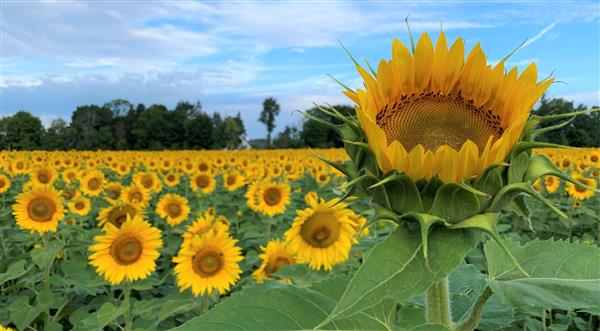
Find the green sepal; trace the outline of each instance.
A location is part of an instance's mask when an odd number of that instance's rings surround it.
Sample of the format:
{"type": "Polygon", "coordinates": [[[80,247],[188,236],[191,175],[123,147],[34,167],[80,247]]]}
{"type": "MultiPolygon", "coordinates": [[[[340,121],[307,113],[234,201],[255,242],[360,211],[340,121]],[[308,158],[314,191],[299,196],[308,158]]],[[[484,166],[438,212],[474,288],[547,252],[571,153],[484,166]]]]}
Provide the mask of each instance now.
{"type": "Polygon", "coordinates": [[[570,149],[574,149],[573,147],[557,144],[541,142],[531,141],[521,141],[515,145],[510,155],[517,155],[523,152],[534,149],[539,148],[551,148],[570,149]]]}
{"type": "Polygon", "coordinates": [[[537,199],[551,209],[560,216],[567,219],[569,217],[559,209],[553,203],[538,192],[533,189],[529,183],[514,183],[503,187],[496,195],[487,210],[491,212],[498,212],[506,208],[510,203],[512,201],[520,195],[524,193],[537,199]]]}
{"type": "Polygon", "coordinates": [[[312,153],[313,156],[324,162],[342,173],[349,178],[355,178],[357,175],[356,168],[354,165],[353,161],[350,160],[343,163],[338,163],[331,160],[325,158],[314,152],[310,149],[312,153]]]}
{"type": "Polygon", "coordinates": [[[492,201],[491,197],[495,196],[500,189],[504,186],[502,177],[500,173],[499,167],[495,166],[487,168],[481,176],[473,183],[473,187],[477,189],[490,195],[488,198],[480,197],[480,210],[486,210],[491,202],[492,201]]]}
{"type": "Polygon", "coordinates": [[[446,226],[449,227],[451,224],[442,219],[437,216],[428,214],[412,212],[402,215],[401,218],[411,218],[417,220],[420,226],[420,231],[422,243],[422,250],[423,254],[427,267],[429,267],[428,262],[428,235],[431,228],[434,224],[438,223],[442,223],[446,226]]]}
{"type": "Polygon", "coordinates": [[[556,166],[546,155],[542,154],[537,154],[531,158],[527,172],[524,178],[527,181],[533,181],[543,176],[552,175],[574,184],[596,192],[600,192],[600,190],[586,185],[571,177],[566,174],[556,167],[556,166]]]}
{"type": "Polygon", "coordinates": [[[505,245],[497,230],[496,226],[498,218],[498,213],[486,213],[484,214],[479,214],[464,220],[451,226],[450,225],[450,229],[476,229],[481,230],[485,232],[492,237],[492,238],[504,251],[510,258],[514,264],[525,276],[529,277],[529,275],[522,267],[511,252],[505,245]]]}
{"type": "Polygon", "coordinates": [[[534,139],[537,137],[546,133],[560,129],[568,125],[572,122],[573,122],[575,118],[574,118],[569,119],[569,120],[556,125],[541,128],[532,130],[531,135],[532,139],[534,139]]]}
{"type": "Polygon", "coordinates": [[[478,213],[480,209],[479,199],[477,195],[458,184],[454,183],[443,184],[437,191],[432,206],[429,211],[429,214],[435,215],[446,220],[451,223],[457,223],[478,213]]]}
{"type": "Polygon", "coordinates": [[[347,140],[342,139],[342,142],[344,142],[347,152],[351,159],[354,160],[357,169],[368,169],[371,173],[375,174],[379,174],[379,168],[374,154],[367,143],[359,141],[347,140]]]}
{"type": "MultiPolygon", "coordinates": [[[[422,180],[426,182],[425,183],[420,191],[421,200],[424,210],[430,210],[432,205],[435,198],[436,193],[440,187],[444,184],[437,176],[433,176],[429,181],[422,180]]],[[[414,183],[419,187],[418,183],[414,183]]]]}
{"type": "Polygon", "coordinates": [[[370,190],[381,186],[386,192],[389,199],[390,206],[394,212],[400,214],[408,212],[420,212],[424,210],[418,190],[411,178],[404,173],[400,173],[394,170],[386,174],[382,180],[367,188],[370,190]]]}
{"type": "Polygon", "coordinates": [[[545,123],[551,121],[574,117],[588,113],[600,111],[600,108],[595,107],[593,108],[581,111],[572,112],[561,114],[549,115],[541,116],[537,115],[533,117],[533,119],[538,120],[540,124],[541,123],[545,123]]]}
{"type": "Polygon", "coordinates": [[[508,168],[508,184],[518,183],[523,182],[523,179],[527,170],[530,158],[528,152],[522,152],[516,156],[511,158],[512,159],[508,168]]]}

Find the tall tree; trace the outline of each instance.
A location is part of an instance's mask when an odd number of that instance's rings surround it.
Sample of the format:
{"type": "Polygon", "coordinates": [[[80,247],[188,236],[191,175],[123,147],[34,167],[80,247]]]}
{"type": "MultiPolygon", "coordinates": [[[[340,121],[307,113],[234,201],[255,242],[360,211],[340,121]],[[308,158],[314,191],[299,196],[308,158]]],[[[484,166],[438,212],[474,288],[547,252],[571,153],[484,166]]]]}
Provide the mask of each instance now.
{"type": "Polygon", "coordinates": [[[222,149],[226,147],[225,141],[226,141],[225,125],[224,121],[219,113],[215,112],[212,117],[212,124],[213,128],[212,133],[212,142],[211,149],[222,149]]]}
{"type": "Polygon", "coordinates": [[[71,126],[74,130],[74,137],[71,138],[75,141],[75,148],[82,150],[113,149],[114,145],[114,137],[112,131],[113,112],[107,108],[94,105],[79,106],[73,113],[71,120],[71,126]]]}
{"type": "Polygon", "coordinates": [[[279,115],[280,111],[280,106],[274,98],[266,98],[263,103],[263,109],[260,115],[259,122],[265,124],[267,128],[267,143],[269,147],[271,144],[271,135],[275,126],[275,118],[279,115]]]}
{"type": "Polygon", "coordinates": [[[32,150],[41,148],[43,136],[45,132],[40,119],[25,111],[19,111],[16,114],[0,119],[0,149],[32,150]]]}
{"type": "Polygon", "coordinates": [[[223,124],[224,124],[225,148],[230,149],[238,149],[241,145],[244,138],[245,132],[245,128],[239,112],[235,118],[230,116],[226,117],[223,124]]]}
{"type": "Polygon", "coordinates": [[[43,140],[42,147],[48,150],[66,150],[74,146],[73,145],[69,138],[69,135],[72,134],[68,125],[65,120],[59,118],[52,121],[50,126],[47,130],[43,140]]]}
{"type": "Polygon", "coordinates": [[[296,126],[286,126],[284,130],[277,135],[273,142],[274,147],[287,149],[288,148],[300,148],[305,147],[304,142],[301,137],[301,133],[296,126]]]}

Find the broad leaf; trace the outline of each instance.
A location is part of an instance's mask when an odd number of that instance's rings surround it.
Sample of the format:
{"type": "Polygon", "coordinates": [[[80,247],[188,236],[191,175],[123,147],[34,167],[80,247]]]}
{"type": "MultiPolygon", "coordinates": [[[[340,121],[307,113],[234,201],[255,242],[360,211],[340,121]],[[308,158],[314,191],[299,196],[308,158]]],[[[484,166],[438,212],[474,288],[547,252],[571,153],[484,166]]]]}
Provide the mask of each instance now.
{"type": "Polygon", "coordinates": [[[429,239],[429,262],[428,266],[422,253],[422,244],[419,231],[409,231],[406,227],[401,226],[384,241],[376,246],[369,254],[355,275],[335,308],[329,316],[328,321],[352,315],[377,304],[386,298],[403,301],[423,292],[433,284],[453,271],[462,261],[464,257],[473,246],[476,241],[470,232],[463,230],[449,230],[441,228],[432,229],[429,239]]]}
{"type": "Polygon", "coordinates": [[[548,240],[544,241],[536,240],[522,246],[517,243],[506,241],[504,243],[531,277],[524,277],[522,273],[518,271],[497,243],[489,240],[484,247],[485,253],[488,264],[489,278],[489,285],[495,293],[500,296],[505,303],[516,307],[526,305],[544,308],[575,309],[596,307],[600,306],[600,248],[585,244],[548,240]]]}
{"type": "Polygon", "coordinates": [[[1,285],[8,281],[19,278],[20,277],[26,273],[31,267],[25,269],[26,260],[20,260],[16,262],[11,264],[10,264],[6,272],[0,274],[0,285],[1,285]]]}

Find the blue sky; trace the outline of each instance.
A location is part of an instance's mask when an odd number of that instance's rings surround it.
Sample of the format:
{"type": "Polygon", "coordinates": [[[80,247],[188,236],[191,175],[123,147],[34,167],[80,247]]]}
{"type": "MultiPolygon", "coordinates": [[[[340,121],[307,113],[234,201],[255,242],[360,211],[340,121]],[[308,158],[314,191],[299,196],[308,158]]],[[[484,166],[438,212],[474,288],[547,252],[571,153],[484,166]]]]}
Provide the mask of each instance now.
{"type": "Polygon", "coordinates": [[[264,137],[264,126],[257,122],[264,98],[274,96],[283,107],[275,131],[281,130],[286,125],[299,125],[303,118],[292,110],[309,108],[314,103],[349,103],[340,92],[342,88],[326,76],[331,74],[354,88],[362,84],[349,59],[337,43],[338,39],[359,58],[363,54],[372,64],[390,56],[392,38],[409,41],[404,19],[408,15],[414,35],[427,31],[435,41],[442,25],[449,40],[463,37],[469,50],[479,41],[491,62],[498,61],[527,38],[526,45],[511,57],[508,64],[522,68],[531,61],[537,62],[541,78],[553,74],[560,83],[553,84],[548,93],[589,105],[600,105],[600,6],[598,2],[535,1],[503,2],[465,1],[461,2],[365,1],[344,2],[330,1],[259,2],[133,1],[61,1],[51,2],[2,0],[1,25],[2,65],[0,115],[7,116],[23,108],[39,116],[46,125],[54,118],[62,117],[68,121],[76,105],[99,104],[118,98],[147,104],[160,103],[172,107],[180,100],[201,101],[205,111],[235,115],[239,111],[245,121],[250,138],[264,137]]]}

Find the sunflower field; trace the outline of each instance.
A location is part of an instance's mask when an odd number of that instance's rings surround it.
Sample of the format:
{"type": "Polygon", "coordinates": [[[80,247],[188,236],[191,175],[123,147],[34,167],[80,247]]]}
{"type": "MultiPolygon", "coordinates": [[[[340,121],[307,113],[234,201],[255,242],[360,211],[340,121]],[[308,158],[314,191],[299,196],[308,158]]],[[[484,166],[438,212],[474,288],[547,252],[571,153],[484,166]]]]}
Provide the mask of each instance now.
{"type": "Polygon", "coordinates": [[[343,91],[356,105],[356,115],[343,115],[331,107],[318,109],[339,121],[334,124],[305,113],[311,119],[338,131],[345,149],[212,151],[72,151],[68,152],[4,151],[0,154],[0,320],[1,330],[423,330],[597,330],[600,326],[600,211],[597,182],[600,176],[600,149],[572,149],[533,140],[539,135],[567,124],[540,125],[567,119],[578,114],[531,116],[530,109],[552,82],[552,77],[538,83],[535,63],[519,74],[516,68],[505,73],[503,60],[491,67],[478,44],[465,59],[463,39],[457,39],[449,48],[442,32],[435,46],[425,33],[412,50],[395,39],[390,61],[382,61],[376,71],[356,64],[365,89],[343,91]]]}

